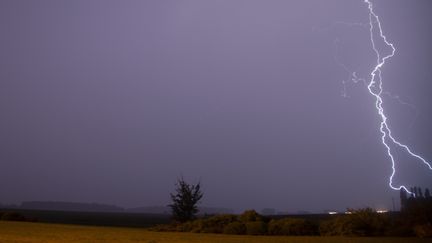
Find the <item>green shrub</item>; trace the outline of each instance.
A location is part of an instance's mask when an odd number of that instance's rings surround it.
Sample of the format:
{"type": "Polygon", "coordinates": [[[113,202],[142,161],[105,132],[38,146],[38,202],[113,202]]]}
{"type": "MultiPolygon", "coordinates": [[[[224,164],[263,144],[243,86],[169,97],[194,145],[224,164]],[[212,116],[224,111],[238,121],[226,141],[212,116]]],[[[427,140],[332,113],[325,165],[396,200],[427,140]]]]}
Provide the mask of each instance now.
{"type": "Polygon", "coordinates": [[[245,223],[247,222],[262,221],[262,216],[258,214],[255,210],[248,210],[244,212],[239,216],[239,219],[240,221],[245,223]]]}
{"type": "Polygon", "coordinates": [[[430,224],[425,224],[421,225],[417,225],[414,227],[414,231],[416,236],[422,238],[431,238],[432,236],[432,225],[430,224]]]}
{"type": "Polygon", "coordinates": [[[268,234],[271,235],[282,235],[283,227],[282,220],[280,220],[272,219],[268,224],[268,234]]]}
{"type": "Polygon", "coordinates": [[[352,214],[339,216],[336,217],[327,221],[322,222],[319,229],[321,235],[332,236],[332,235],[351,236],[369,236],[384,235],[386,230],[389,225],[389,220],[385,215],[376,213],[371,208],[362,209],[353,211],[352,210],[352,214]]]}
{"type": "Polygon", "coordinates": [[[194,222],[196,221],[187,221],[189,222],[182,223],[177,225],[176,227],[176,231],[181,232],[190,232],[192,231],[194,227],[194,222]]]}
{"type": "Polygon", "coordinates": [[[351,229],[353,228],[350,224],[349,220],[348,219],[347,221],[345,216],[337,216],[337,217],[321,222],[319,227],[320,235],[325,236],[336,236],[340,235],[344,236],[348,235],[352,235],[352,233],[351,229]]]}
{"type": "Polygon", "coordinates": [[[210,233],[223,233],[225,226],[226,226],[231,223],[237,221],[237,216],[233,215],[227,215],[218,215],[203,219],[199,219],[192,222],[191,223],[191,232],[210,233]]]}
{"type": "MultiPolygon", "coordinates": [[[[189,231],[189,232],[196,233],[200,233],[203,227],[202,225],[203,225],[202,221],[203,221],[202,219],[199,219],[195,220],[191,222],[190,223],[190,227],[191,227],[189,231]]],[[[186,232],[185,230],[184,232],[186,232]]]]}
{"type": "Polygon", "coordinates": [[[197,233],[201,233],[204,227],[204,219],[196,219],[196,220],[190,222],[182,223],[186,225],[183,232],[187,232],[186,231],[189,227],[189,232],[197,233]]]}
{"type": "Polygon", "coordinates": [[[246,233],[249,235],[262,235],[266,234],[267,230],[266,223],[262,221],[251,221],[245,223],[246,229],[246,233]]]}
{"type": "Polygon", "coordinates": [[[269,225],[268,226],[268,233],[271,235],[316,235],[318,232],[318,226],[311,222],[304,219],[296,218],[284,218],[286,219],[274,220],[270,221],[269,225]]]}
{"type": "Polygon", "coordinates": [[[232,222],[230,223],[224,227],[223,233],[226,234],[242,235],[246,233],[246,227],[243,223],[239,222],[232,222]]]}

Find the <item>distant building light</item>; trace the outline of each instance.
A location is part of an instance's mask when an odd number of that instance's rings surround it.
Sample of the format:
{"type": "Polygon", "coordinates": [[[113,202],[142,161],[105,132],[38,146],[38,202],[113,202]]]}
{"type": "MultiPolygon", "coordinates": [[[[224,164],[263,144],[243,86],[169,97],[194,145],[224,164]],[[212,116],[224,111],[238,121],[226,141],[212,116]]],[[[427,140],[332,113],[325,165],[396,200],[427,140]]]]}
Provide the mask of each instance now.
{"type": "Polygon", "coordinates": [[[387,210],[378,210],[375,212],[380,213],[386,213],[389,211],[387,210]]]}
{"type": "Polygon", "coordinates": [[[346,211],[345,214],[352,214],[352,212],[350,211],[346,211]]]}
{"type": "Polygon", "coordinates": [[[329,211],[328,214],[333,215],[338,214],[338,212],[334,211],[329,211]]]}

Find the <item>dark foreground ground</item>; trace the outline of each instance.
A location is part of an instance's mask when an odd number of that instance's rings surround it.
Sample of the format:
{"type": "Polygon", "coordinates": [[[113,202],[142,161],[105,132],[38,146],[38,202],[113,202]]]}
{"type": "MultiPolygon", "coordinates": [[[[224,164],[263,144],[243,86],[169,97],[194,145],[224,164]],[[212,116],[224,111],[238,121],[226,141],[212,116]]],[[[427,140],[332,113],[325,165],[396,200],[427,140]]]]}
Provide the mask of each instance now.
{"type": "Polygon", "coordinates": [[[185,233],[161,232],[153,232],[138,228],[112,227],[81,226],[73,225],[20,222],[12,222],[0,221],[0,242],[5,243],[11,242],[16,243],[24,242],[28,243],[45,242],[43,243],[58,242],[66,243],[73,242],[135,242],[158,243],[168,242],[173,243],[181,243],[186,242],[191,243],[200,242],[213,243],[211,242],[238,243],[242,242],[255,243],[262,243],[266,242],[279,243],[379,243],[401,243],[408,242],[417,243],[430,242],[430,239],[412,238],[382,237],[376,237],[372,238],[364,237],[322,237],[318,236],[314,237],[304,236],[299,237],[289,236],[257,236],[209,234],[185,233]]]}
{"type": "Polygon", "coordinates": [[[28,219],[43,223],[68,224],[100,226],[132,227],[137,227],[141,228],[145,227],[149,227],[160,224],[165,224],[170,222],[170,216],[162,214],[150,214],[132,213],[110,212],[83,212],[61,211],[31,210],[15,209],[0,209],[3,212],[15,212],[23,216],[28,219]]]}

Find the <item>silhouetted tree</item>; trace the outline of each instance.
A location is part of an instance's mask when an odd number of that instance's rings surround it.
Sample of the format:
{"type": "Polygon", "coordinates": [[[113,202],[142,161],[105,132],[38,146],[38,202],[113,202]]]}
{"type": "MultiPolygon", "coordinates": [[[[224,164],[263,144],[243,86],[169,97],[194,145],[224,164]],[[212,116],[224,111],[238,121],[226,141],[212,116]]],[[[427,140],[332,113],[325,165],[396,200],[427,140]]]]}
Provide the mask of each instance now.
{"type": "Polygon", "coordinates": [[[430,194],[429,190],[427,187],[425,190],[424,196],[427,200],[428,199],[431,197],[430,194]]]}
{"type": "Polygon", "coordinates": [[[420,186],[418,189],[418,196],[419,198],[423,198],[423,194],[420,186]]]}
{"type": "Polygon", "coordinates": [[[203,193],[201,191],[201,186],[199,181],[197,184],[189,184],[182,178],[177,180],[176,187],[176,192],[170,194],[172,202],[169,206],[171,209],[173,214],[173,218],[178,221],[183,222],[193,219],[198,211],[197,204],[201,199],[203,197],[203,193]]]}
{"type": "Polygon", "coordinates": [[[407,200],[408,200],[407,196],[407,192],[403,189],[401,189],[400,192],[400,198],[401,206],[401,210],[405,210],[403,209],[406,208],[407,200]]]}

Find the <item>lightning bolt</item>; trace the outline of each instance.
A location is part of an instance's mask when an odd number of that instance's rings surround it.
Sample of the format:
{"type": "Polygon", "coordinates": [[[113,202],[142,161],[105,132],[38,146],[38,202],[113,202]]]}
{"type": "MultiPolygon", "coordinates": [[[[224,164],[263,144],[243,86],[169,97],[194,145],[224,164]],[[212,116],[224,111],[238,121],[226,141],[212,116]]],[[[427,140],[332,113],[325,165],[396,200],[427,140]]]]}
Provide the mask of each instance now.
{"type": "Polygon", "coordinates": [[[369,92],[375,99],[375,107],[381,120],[380,124],[381,140],[386,149],[392,165],[392,172],[389,178],[389,185],[392,190],[404,190],[412,195],[414,192],[409,191],[405,185],[395,186],[393,185],[393,181],[396,171],[396,164],[394,156],[392,153],[391,145],[395,146],[407,152],[412,157],[420,161],[432,171],[432,165],[419,155],[411,151],[411,149],[406,145],[401,143],[394,138],[391,130],[387,122],[388,119],[384,112],[382,94],[383,96],[382,68],[388,59],[392,58],[395,55],[396,49],[392,43],[388,41],[382,30],[381,23],[378,16],[374,11],[372,2],[369,0],[364,0],[368,7],[369,13],[369,22],[370,40],[377,59],[376,65],[370,74],[371,78],[368,82],[367,88],[369,92]],[[384,42],[387,47],[391,48],[391,53],[387,55],[382,56],[376,46],[374,33],[376,30],[379,34],[379,38],[384,42]]]}
{"type": "MultiPolygon", "coordinates": [[[[414,112],[414,116],[408,127],[411,130],[413,128],[414,124],[419,116],[420,113],[418,108],[414,105],[408,101],[403,100],[400,96],[396,94],[396,95],[391,93],[387,91],[384,91],[383,94],[386,95],[400,104],[409,108],[414,112]]],[[[408,96],[407,98],[409,98],[408,96]]]]}
{"type": "MultiPolygon", "coordinates": [[[[349,98],[349,96],[347,90],[347,84],[351,82],[355,84],[361,82],[366,86],[367,86],[367,82],[364,78],[360,78],[357,76],[357,72],[353,71],[345,64],[339,59],[339,54],[338,56],[339,50],[339,45],[340,41],[337,37],[333,42],[335,49],[335,53],[336,53],[333,57],[337,65],[338,65],[348,73],[348,78],[343,80],[342,81],[342,85],[343,87],[341,95],[345,98],[349,98]]],[[[351,26],[348,24],[344,24],[349,26],[351,26]]]]}

